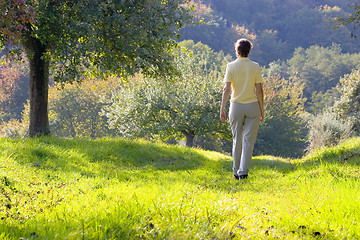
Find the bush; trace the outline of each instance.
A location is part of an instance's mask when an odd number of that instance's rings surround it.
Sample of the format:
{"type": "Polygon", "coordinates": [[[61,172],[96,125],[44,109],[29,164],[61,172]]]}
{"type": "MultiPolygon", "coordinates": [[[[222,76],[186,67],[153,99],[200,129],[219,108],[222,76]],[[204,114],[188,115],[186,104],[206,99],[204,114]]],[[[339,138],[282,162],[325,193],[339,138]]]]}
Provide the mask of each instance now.
{"type": "Polygon", "coordinates": [[[352,126],[351,122],[345,119],[338,118],[331,110],[326,110],[316,116],[313,116],[310,120],[308,124],[309,130],[309,143],[308,150],[311,151],[321,147],[330,147],[338,144],[352,135],[352,129],[351,131],[352,126]]]}
{"type": "Polygon", "coordinates": [[[6,122],[2,122],[0,125],[0,137],[7,137],[11,138],[18,137],[24,137],[27,133],[27,125],[20,121],[15,119],[13,119],[6,122]]]}

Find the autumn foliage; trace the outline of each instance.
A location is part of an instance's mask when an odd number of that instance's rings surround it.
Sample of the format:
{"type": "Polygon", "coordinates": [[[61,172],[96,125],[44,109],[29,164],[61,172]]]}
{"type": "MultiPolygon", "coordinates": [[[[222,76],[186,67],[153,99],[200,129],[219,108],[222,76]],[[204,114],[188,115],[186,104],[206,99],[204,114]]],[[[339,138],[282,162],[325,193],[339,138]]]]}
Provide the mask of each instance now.
{"type": "MultiPolygon", "coordinates": [[[[9,115],[2,120],[8,120],[9,117],[18,118],[19,120],[23,105],[28,98],[28,77],[29,71],[27,62],[20,62],[20,65],[18,62],[10,61],[5,57],[1,57],[2,63],[0,66],[0,115],[9,115]]],[[[0,116],[0,122],[2,118],[0,116]]]]}

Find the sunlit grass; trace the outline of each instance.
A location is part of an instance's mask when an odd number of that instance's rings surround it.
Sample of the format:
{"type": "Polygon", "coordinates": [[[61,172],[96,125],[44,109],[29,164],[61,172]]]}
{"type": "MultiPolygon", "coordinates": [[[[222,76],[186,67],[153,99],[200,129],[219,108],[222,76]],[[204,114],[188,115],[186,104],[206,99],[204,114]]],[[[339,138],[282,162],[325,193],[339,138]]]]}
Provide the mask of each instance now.
{"type": "Polygon", "coordinates": [[[359,181],[360,139],[353,139],[337,147],[320,150],[302,159],[286,159],[270,156],[255,157],[249,179],[242,181],[233,181],[231,158],[219,153],[159,144],[152,144],[142,140],[130,141],[119,139],[83,140],[47,138],[21,140],[0,139],[0,239],[226,239],[356,239],[360,237],[360,192],[359,181]]]}

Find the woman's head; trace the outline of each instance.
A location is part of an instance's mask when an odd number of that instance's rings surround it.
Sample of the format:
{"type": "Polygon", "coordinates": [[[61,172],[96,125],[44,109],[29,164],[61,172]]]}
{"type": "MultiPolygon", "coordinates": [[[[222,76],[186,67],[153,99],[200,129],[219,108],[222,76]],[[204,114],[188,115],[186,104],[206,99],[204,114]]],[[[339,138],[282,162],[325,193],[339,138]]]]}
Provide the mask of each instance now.
{"type": "Polygon", "coordinates": [[[248,40],[244,38],[237,40],[235,44],[235,48],[237,57],[248,57],[250,50],[252,47],[252,43],[248,40]]]}

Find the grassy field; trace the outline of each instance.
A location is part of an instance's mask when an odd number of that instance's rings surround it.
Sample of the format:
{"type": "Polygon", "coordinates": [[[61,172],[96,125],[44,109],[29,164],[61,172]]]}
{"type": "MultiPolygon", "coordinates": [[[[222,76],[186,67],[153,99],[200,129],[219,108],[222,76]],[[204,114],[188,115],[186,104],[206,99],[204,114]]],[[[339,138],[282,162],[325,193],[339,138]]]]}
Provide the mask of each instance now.
{"type": "Polygon", "coordinates": [[[232,162],[230,157],[214,152],[149,143],[141,140],[131,141],[120,139],[81,140],[48,138],[22,140],[0,139],[0,239],[360,239],[360,138],[352,139],[337,147],[320,150],[301,159],[286,159],[270,156],[260,156],[253,159],[252,169],[247,180],[235,181],[232,175],[232,162]]]}

